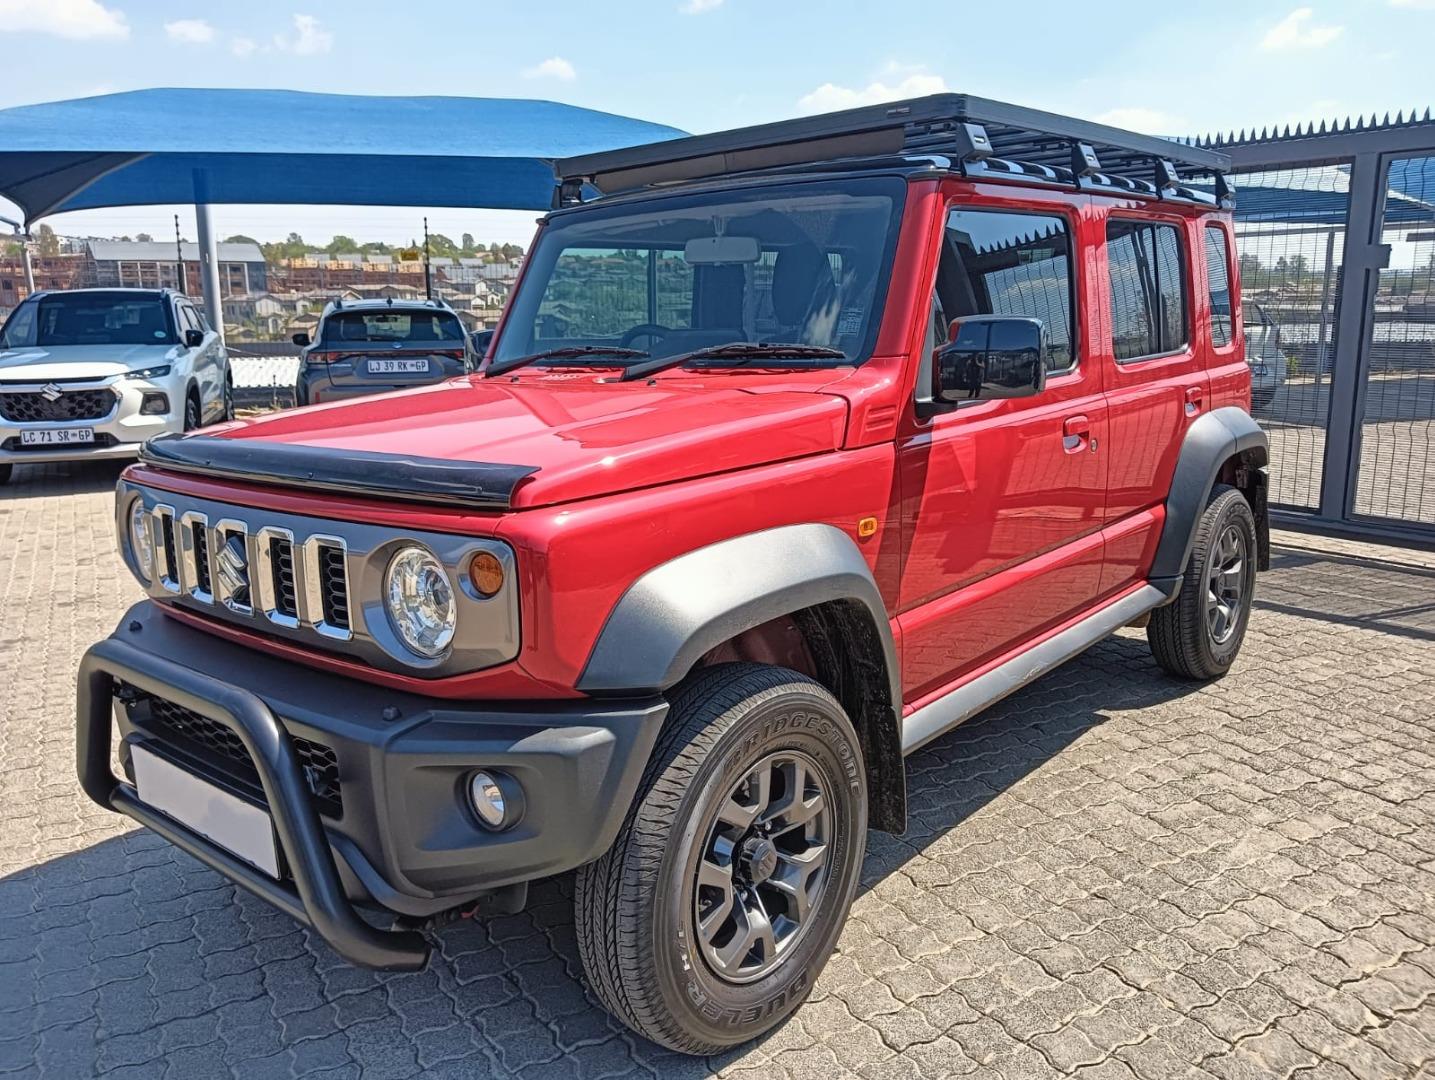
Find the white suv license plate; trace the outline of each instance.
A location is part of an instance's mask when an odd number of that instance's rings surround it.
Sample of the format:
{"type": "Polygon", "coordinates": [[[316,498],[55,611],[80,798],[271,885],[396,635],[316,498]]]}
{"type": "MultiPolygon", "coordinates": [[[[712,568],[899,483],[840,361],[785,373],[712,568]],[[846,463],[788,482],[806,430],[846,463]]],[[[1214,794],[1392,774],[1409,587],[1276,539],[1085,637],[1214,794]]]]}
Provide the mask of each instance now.
{"type": "Polygon", "coordinates": [[[429,369],[429,363],[427,359],[381,359],[367,361],[367,370],[369,374],[393,374],[426,373],[429,369]]]}
{"type": "Polygon", "coordinates": [[[59,446],[94,443],[95,436],[93,428],[78,428],[27,430],[22,431],[20,437],[22,446],[59,446]]]}
{"type": "Polygon", "coordinates": [[[279,877],[278,859],[271,820],[267,812],[174,765],[135,743],[130,750],[138,794],[141,801],[274,877],[279,877]]]}

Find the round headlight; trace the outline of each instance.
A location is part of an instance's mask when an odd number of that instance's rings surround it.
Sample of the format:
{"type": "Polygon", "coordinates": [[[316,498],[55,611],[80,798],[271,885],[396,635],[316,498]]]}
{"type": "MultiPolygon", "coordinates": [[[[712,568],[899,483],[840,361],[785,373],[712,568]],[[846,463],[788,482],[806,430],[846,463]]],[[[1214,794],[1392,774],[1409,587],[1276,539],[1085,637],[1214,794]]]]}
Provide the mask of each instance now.
{"type": "Polygon", "coordinates": [[[456,625],[456,606],[451,584],[443,566],[431,552],[417,545],[401,548],[390,560],[385,577],[385,603],[393,628],[408,649],[423,657],[434,658],[441,654],[453,638],[456,625]]]}
{"type": "Polygon", "coordinates": [[[154,546],[150,515],[146,510],[143,499],[137,498],[131,504],[129,515],[129,540],[135,563],[146,583],[152,580],[154,568],[154,546]]]}

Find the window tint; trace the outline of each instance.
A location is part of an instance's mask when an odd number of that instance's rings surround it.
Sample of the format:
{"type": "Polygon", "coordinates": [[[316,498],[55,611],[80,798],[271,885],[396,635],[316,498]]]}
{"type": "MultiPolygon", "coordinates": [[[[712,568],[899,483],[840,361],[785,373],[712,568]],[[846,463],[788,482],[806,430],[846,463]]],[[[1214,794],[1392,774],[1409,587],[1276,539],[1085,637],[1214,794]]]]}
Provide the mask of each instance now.
{"type": "MultiPolygon", "coordinates": [[[[990,314],[1034,317],[1043,320],[1048,338],[1048,371],[1064,372],[1074,365],[1070,245],[1066,221],[1057,217],[986,211],[954,210],[949,213],[938,272],[935,301],[942,327],[961,316],[990,314]]],[[[943,329],[938,336],[943,343],[947,335],[943,329]]]]}
{"type": "Polygon", "coordinates": [[[1225,231],[1218,227],[1208,226],[1204,231],[1204,244],[1211,313],[1211,335],[1213,345],[1220,347],[1230,344],[1232,337],[1232,300],[1230,292],[1228,240],[1225,231]]]}
{"type": "Polygon", "coordinates": [[[1176,226],[1110,219],[1107,228],[1108,257],[1112,298],[1113,348],[1116,359],[1125,360],[1171,352],[1187,344],[1187,335],[1182,246],[1176,226]]]}
{"type": "Polygon", "coordinates": [[[201,330],[199,323],[193,308],[186,304],[181,304],[178,309],[180,313],[183,330],[201,330]]]}
{"type": "Polygon", "coordinates": [[[326,343],[347,342],[463,342],[464,333],[459,319],[451,313],[431,310],[412,311],[381,309],[369,309],[361,311],[342,311],[331,314],[323,324],[323,339],[326,343]]]}
{"type": "Polygon", "coordinates": [[[28,300],[15,313],[27,312],[23,319],[14,317],[6,326],[0,345],[6,348],[87,345],[166,345],[176,343],[166,302],[157,295],[151,297],[126,293],[77,291],[46,294],[41,298],[28,300]]]}

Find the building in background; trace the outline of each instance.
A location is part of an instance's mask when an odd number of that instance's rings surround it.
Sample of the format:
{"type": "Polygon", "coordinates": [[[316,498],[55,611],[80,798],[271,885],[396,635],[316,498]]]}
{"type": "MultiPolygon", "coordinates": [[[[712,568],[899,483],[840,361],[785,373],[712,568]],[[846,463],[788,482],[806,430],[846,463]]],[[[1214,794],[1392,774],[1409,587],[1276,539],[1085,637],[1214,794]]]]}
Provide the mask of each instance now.
{"type": "MultiPolygon", "coordinates": [[[[86,264],[82,285],[93,287],[126,287],[183,289],[190,297],[199,298],[203,292],[197,244],[184,242],[177,253],[175,243],[151,241],[91,240],[86,243],[86,264]],[[185,274],[181,284],[180,257],[182,253],[185,274]]],[[[244,296],[265,292],[268,287],[268,270],[264,256],[258,245],[245,242],[220,242],[218,246],[220,287],[224,296],[244,296]]]]}

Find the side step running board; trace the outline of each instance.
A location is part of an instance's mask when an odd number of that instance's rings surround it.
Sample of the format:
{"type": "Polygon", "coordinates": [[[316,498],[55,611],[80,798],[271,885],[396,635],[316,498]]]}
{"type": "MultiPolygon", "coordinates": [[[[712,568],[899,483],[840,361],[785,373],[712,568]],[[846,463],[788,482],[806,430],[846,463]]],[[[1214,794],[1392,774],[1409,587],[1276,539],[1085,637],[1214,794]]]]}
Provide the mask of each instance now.
{"type": "Polygon", "coordinates": [[[902,753],[907,755],[1032,681],[1046,674],[1140,616],[1167,602],[1169,593],[1147,584],[1029,650],[963,685],[905,718],[902,725],[902,753]]]}

